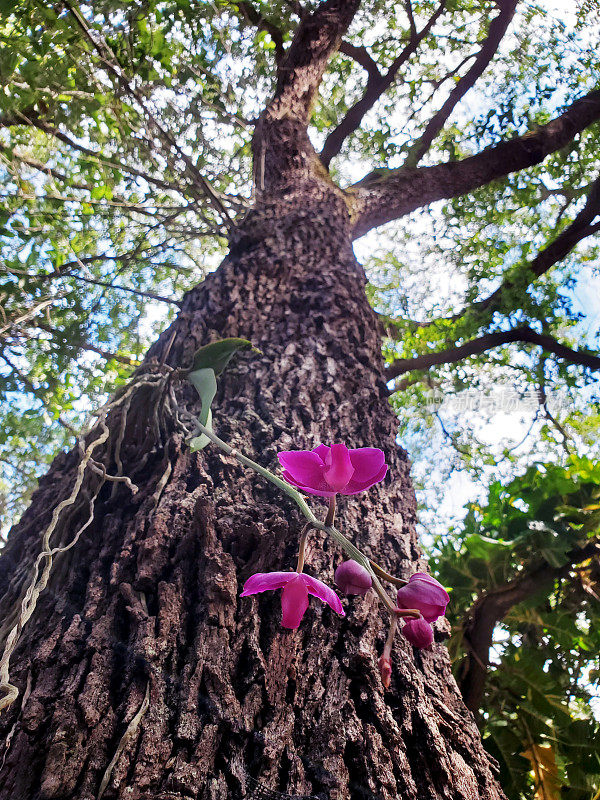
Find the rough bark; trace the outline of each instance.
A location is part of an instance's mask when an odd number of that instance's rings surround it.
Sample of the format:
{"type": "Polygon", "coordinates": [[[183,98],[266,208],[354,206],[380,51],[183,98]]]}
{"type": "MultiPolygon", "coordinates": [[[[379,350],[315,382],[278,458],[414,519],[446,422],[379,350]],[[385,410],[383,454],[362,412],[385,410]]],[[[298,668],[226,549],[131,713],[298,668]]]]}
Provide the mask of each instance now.
{"type": "MultiPolygon", "coordinates": [[[[472,718],[460,699],[442,643],[429,652],[416,652],[398,637],[391,690],[383,691],[375,663],[385,636],[385,622],[373,596],[344,602],[349,614],[342,620],[314,602],[297,633],[280,629],[278,597],[238,598],[243,580],[254,571],[292,567],[301,522],[295,509],[275,489],[210,448],[192,455],[171,420],[157,442],[147,435],[153,411],[141,389],[133,399],[121,453],[125,471],[141,488],[133,498],[124,486],[103,488],[92,524],[69,554],[63,555],[14,656],[12,674],[21,696],[0,718],[0,729],[7,742],[0,772],[0,800],[37,800],[102,797],[164,800],[253,796],[249,776],[273,790],[325,798],[496,798],[501,796],[472,718]],[[140,463],[140,442],[149,457],[140,463]]],[[[341,504],[340,524],[364,549],[401,575],[423,566],[415,533],[415,506],[406,453],[395,444],[396,422],[386,398],[376,320],[364,293],[365,278],[351,251],[349,214],[340,194],[328,184],[314,179],[252,210],[222,267],[186,296],[179,318],[150,351],[148,367],[165,356],[168,365],[186,365],[197,346],[222,336],[248,336],[263,355],[240,359],[224,374],[215,408],[217,431],[240,449],[273,468],[277,449],[310,447],[323,440],[383,447],[391,469],[384,485],[341,504]]],[[[75,451],[57,458],[0,559],[4,613],[18,595],[53,505],[69,492],[79,454],[75,451]]],[[[314,533],[310,538],[308,569],[329,581],[340,553],[314,533]]],[[[178,387],[179,402],[193,407],[193,391],[178,387]]]]}

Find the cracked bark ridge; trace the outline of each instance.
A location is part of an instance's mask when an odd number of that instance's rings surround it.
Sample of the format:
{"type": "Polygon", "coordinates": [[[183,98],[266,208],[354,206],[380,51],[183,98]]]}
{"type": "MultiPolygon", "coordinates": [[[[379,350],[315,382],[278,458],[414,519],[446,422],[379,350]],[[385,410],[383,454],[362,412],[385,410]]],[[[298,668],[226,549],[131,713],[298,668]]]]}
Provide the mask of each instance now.
{"type": "MultiPolygon", "coordinates": [[[[358,798],[500,798],[492,763],[483,750],[474,721],[460,699],[443,645],[436,644],[432,652],[416,652],[398,636],[391,690],[383,692],[375,665],[385,637],[385,622],[373,596],[343,600],[349,615],[342,620],[321,604],[312,604],[298,632],[281,630],[278,595],[238,598],[243,582],[252,572],[292,568],[301,521],[294,507],[271,486],[210,447],[192,455],[175,432],[148,459],[136,480],[141,490],[133,499],[124,487],[103,493],[93,524],[75,548],[58,562],[56,574],[24,632],[11,673],[22,695],[0,720],[1,734],[9,739],[0,773],[0,800],[90,799],[99,796],[132,800],[219,799],[256,796],[251,779],[276,791],[343,800],[358,798]],[[131,734],[132,722],[140,714],[149,685],[149,702],[131,734]]],[[[222,376],[215,406],[216,430],[236,447],[273,468],[280,449],[313,447],[320,441],[382,447],[390,465],[389,478],[367,493],[341,501],[340,525],[365,551],[402,576],[423,567],[415,533],[415,505],[407,457],[395,440],[397,424],[386,398],[376,320],[364,293],[365,278],[351,251],[347,207],[327,183],[314,182],[310,190],[282,195],[249,215],[243,233],[218,271],[186,296],[178,319],[149,352],[149,360],[162,358],[170,341],[169,364],[185,366],[198,346],[225,335],[251,338],[264,355],[239,358],[222,376]]],[[[68,493],[78,455],[71,453],[57,459],[3,553],[0,589],[5,610],[22,585],[23,565],[37,552],[39,532],[57,498],[68,493]]],[[[330,582],[341,555],[334,546],[312,532],[307,553],[308,571],[330,582]]],[[[128,425],[122,451],[126,472],[135,470],[143,428],[128,425]]],[[[179,402],[194,405],[193,390],[181,386],[179,402]]],[[[152,413],[136,395],[140,420],[152,413]]]]}

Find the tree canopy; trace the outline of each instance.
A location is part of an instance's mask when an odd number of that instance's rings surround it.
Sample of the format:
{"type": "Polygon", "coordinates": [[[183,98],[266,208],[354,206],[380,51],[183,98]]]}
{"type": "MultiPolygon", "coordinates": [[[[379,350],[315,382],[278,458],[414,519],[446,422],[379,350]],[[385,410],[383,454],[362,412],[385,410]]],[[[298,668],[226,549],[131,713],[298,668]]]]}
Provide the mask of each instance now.
{"type": "MultiPolygon", "coordinates": [[[[540,798],[591,796],[597,788],[600,763],[593,741],[593,689],[600,667],[595,639],[600,577],[593,560],[597,529],[600,342],[598,290],[600,63],[600,8],[595,0],[561,4],[495,0],[414,0],[393,4],[370,0],[361,3],[334,57],[324,60],[320,94],[299,97],[323,176],[344,191],[373,306],[380,316],[391,401],[398,412],[400,441],[412,452],[430,545],[440,579],[455,587],[451,646],[463,691],[472,691],[489,749],[501,761],[505,789],[512,798],[536,791],[540,798]],[[439,512],[436,500],[453,470],[467,475],[479,497],[462,523],[439,512]],[[491,636],[500,636],[496,668],[480,675],[491,645],[475,657],[471,649],[475,611],[493,608],[491,636]],[[503,607],[496,593],[542,571],[541,587],[503,607]]],[[[0,504],[7,521],[18,517],[37,478],[96,402],[127,378],[152,339],[180,306],[183,293],[219,264],[241,218],[263,190],[265,164],[252,159],[252,136],[268,98],[289,79],[290,52],[319,43],[294,39],[300,20],[335,3],[164,0],[159,2],[0,0],[0,249],[0,341],[2,478],[0,504]]]]}

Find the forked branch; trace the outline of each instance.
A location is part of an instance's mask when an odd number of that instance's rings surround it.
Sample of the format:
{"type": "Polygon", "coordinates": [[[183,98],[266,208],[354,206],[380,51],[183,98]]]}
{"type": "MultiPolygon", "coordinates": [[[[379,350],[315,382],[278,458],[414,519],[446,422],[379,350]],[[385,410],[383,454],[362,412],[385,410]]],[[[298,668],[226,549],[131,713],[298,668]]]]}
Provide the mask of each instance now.
{"type": "Polygon", "coordinates": [[[405,166],[415,167],[429,149],[433,141],[442,129],[454,109],[466,94],[475,84],[489,64],[497,51],[500,44],[513,17],[518,0],[499,0],[498,4],[500,9],[498,15],[491,21],[487,35],[478,54],[469,70],[459,79],[442,106],[431,119],[427,125],[423,134],[410,149],[405,162],[405,166]]]}
{"type": "Polygon", "coordinates": [[[412,23],[410,40],[383,75],[365,48],[359,48],[345,43],[340,47],[340,51],[353,57],[367,70],[369,76],[364,95],[348,111],[343,119],[328,136],[323,147],[320,157],[325,166],[329,166],[331,161],[340,151],[344,142],[352,133],[358,129],[365,115],[392,84],[396,78],[401,67],[405,64],[418,48],[420,44],[429,33],[445,9],[446,0],[441,0],[439,6],[419,33],[412,23]]]}
{"type": "Polygon", "coordinates": [[[303,18],[298,27],[285,57],[280,67],[275,95],[269,107],[271,115],[287,115],[307,125],[312,105],[328,62],[331,56],[337,49],[360,4],[360,0],[326,0],[319,5],[314,13],[303,18]]]}
{"type": "MultiPolygon", "coordinates": [[[[548,271],[556,264],[568,256],[577,245],[588,237],[600,232],[600,222],[594,222],[600,214],[600,176],[590,185],[585,205],[570,224],[530,262],[526,282],[526,286],[548,271]]],[[[411,327],[425,327],[439,323],[453,323],[469,315],[476,315],[480,324],[487,324],[494,313],[502,308],[503,297],[515,287],[514,276],[508,275],[497,289],[486,297],[469,305],[452,315],[423,322],[411,320],[403,320],[401,324],[411,327]]],[[[385,327],[385,333],[391,338],[401,339],[401,328],[395,329],[389,322],[385,327]]]]}

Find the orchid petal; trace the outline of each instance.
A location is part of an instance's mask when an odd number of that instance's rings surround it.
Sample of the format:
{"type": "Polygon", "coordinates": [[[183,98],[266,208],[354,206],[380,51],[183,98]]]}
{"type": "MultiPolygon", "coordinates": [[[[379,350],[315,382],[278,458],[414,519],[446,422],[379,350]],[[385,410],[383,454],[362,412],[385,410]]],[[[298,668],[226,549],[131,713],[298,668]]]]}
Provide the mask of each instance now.
{"type": "Polygon", "coordinates": [[[354,473],[354,468],[352,465],[348,448],[343,444],[332,444],[325,465],[326,467],[323,473],[324,478],[331,489],[337,492],[341,492],[347,485],[354,473]]]}
{"type": "Polygon", "coordinates": [[[444,596],[449,600],[450,596],[449,595],[441,583],[431,575],[427,573],[421,572],[417,572],[410,576],[409,583],[414,582],[423,582],[429,584],[437,589],[444,596]]]}
{"type": "Polygon", "coordinates": [[[299,577],[304,582],[308,589],[308,593],[316,597],[327,604],[337,613],[342,616],[346,616],[340,600],[336,593],[328,586],[319,580],[303,573],[299,577]]]}
{"type": "MultiPolygon", "coordinates": [[[[297,487],[306,493],[317,496],[326,497],[332,497],[337,493],[328,489],[329,488],[322,489],[318,489],[304,485],[295,480],[289,472],[284,471],[281,476],[289,483],[297,487]]],[[[326,487],[327,485],[324,480],[320,483],[326,487]]]]}
{"type": "Polygon", "coordinates": [[[426,584],[431,597],[437,597],[441,601],[449,602],[450,598],[449,594],[439,581],[429,574],[420,572],[418,573],[414,573],[409,579],[409,584],[414,583],[423,587],[424,592],[426,584]]]}
{"type": "Polygon", "coordinates": [[[277,454],[279,461],[284,470],[290,474],[299,485],[312,487],[326,489],[323,473],[324,471],[322,462],[318,455],[310,451],[301,451],[283,451],[277,454]]]}
{"type": "Polygon", "coordinates": [[[354,560],[348,560],[341,563],[337,568],[334,576],[335,582],[338,587],[343,593],[351,595],[364,595],[372,587],[372,578],[366,568],[354,560]]]}
{"type": "Polygon", "coordinates": [[[367,482],[374,479],[381,471],[385,463],[385,455],[382,449],[366,447],[364,448],[351,449],[349,452],[351,462],[354,469],[353,480],[360,482],[367,482]]]}
{"type": "Polygon", "coordinates": [[[426,621],[431,622],[444,615],[449,599],[449,595],[440,583],[430,576],[424,573],[417,573],[410,577],[408,584],[399,589],[397,595],[398,606],[402,608],[415,608],[419,610],[426,621]]]}
{"type": "Polygon", "coordinates": [[[330,447],[324,444],[320,444],[311,451],[316,454],[321,460],[324,465],[326,459],[330,452],[330,447]]]}
{"type": "Polygon", "coordinates": [[[282,613],[282,626],[286,628],[294,629],[298,628],[305,612],[308,606],[308,593],[306,583],[302,580],[303,576],[296,573],[293,580],[287,583],[283,591],[281,599],[282,613]]]}
{"type": "Polygon", "coordinates": [[[383,479],[387,472],[388,467],[385,463],[375,476],[368,480],[357,480],[353,477],[343,491],[339,492],[344,495],[352,495],[364,491],[383,479]]]}
{"type": "Polygon", "coordinates": [[[253,575],[245,582],[241,596],[247,596],[271,590],[283,588],[285,585],[298,576],[297,572],[284,572],[257,573],[253,575]]]}
{"type": "Polygon", "coordinates": [[[407,621],[402,629],[402,633],[413,646],[422,649],[428,647],[433,643],[434,635],[431,625],[423,618],[420,618],[407,621]]]}

